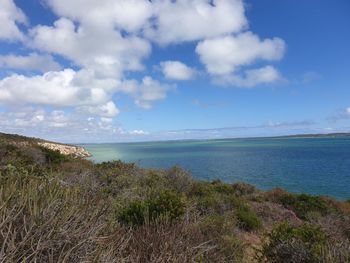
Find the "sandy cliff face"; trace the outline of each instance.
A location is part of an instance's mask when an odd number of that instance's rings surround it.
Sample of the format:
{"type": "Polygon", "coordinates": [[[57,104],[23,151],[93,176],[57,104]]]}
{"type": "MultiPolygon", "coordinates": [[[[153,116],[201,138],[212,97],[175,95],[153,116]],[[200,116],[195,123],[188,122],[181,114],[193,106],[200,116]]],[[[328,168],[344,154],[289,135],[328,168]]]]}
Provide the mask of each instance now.
{"type": "Polygon", "coordinates": [[[72,155],[78,157],[88,157],[92,155],[88,152],[88,151],[81,147],[71,145],[67,145],[59,144],[48,142],[38,142],[38,145],[47,148],[51,150],[58,151],[62,154],[67,155],[72,155]]]}

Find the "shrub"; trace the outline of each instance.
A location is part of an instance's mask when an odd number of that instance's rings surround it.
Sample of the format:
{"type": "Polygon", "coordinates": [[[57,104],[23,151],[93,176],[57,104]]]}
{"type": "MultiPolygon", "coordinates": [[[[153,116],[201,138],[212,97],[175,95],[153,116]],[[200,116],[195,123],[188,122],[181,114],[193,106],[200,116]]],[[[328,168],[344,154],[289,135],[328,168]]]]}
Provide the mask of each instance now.
{"type": "Polygon", "coordinates": [[[167,181],[166,187],[178,193],[187,193],[190,189],[193,182],[193,180],[190,174],[181,168],[177,166],[174,167],[166,171],[165,176],[165,177],[167,181]]]}
{"type": "Polygon", "coordinates": [[[205,262],[242,262],[244,247],[243,241],[238,240],[236,236],[234,236],[234,231],[236,223],[233,213],[228,213],[224,215],[217,214],[206,216],[198,225],[201,232],[206,239],[211,240],[210,244],[214,245],[214,248],[205,262]],[[220,260],[217,260],[219,255],[221,255],[220,260]]]}
{"type": "Polygon", "coordinates": [[[150,218],[152,220],[154,220],[162,216],[165,216],[172,221],[182,216],[185,212],[185,204],[181,197],[178,195],[170,191],[164,191],[154,197],[149,199],[147,202],[150,218]]]}
{"type": "Polygon", "coordinates": [[[204,218],[199,224],[200,229],[203,234],[207,237],[216,239],[223,235],[227,234],[232,233],[236,223],[234,216],[230,213],[229,214],[223,215],[213,214],[215,215],[210,215],[204,218]]]}
{"type": "Polygon", "coordinates": [[[109,183],[113,182],[114,178],[117,176],[121,176],[128,175],[126,176],[132,175],[135,173],[136,169],[136,165],[133,163],[125,163],[119,160],[115,161],[103,162],[99,164],[95,164],[96,172],[104,182],[109,183]]]}
{"type": "Polygon", "coordinates": [[[259,261],[262,262],[285,263],[300,262],[310,263],[317,262],[320,257],[322,249],[325,245],[327,241],[327,236],[319,227],[312,225],[306,224],[296,227],[291,226],[287,223],[281,223],[274,228],[266,237],[258,256],[259,261]]]}
{"type": "Polygon", "coordinates": [[[221,215],[227,212],[232,210],[235,207],[239,206],[241,203],[247,201],[241,198],[240,198],[233,194],[222,194],[215,192],[213,192],[205,196],[196,197],[193,201],[195,202],[197,208],[201,215],[202,214],[210,214],[214,213],[221,214],[221,215]]]}
{"type": "Polygon", "coordinates": [[[249,184],[241,182],[240,182],[232,185],[232,187],[238,195],[251,195],[258,191],[257,190],[254,186],[253,186],[249,184]]]}
{"type": "Polygon", "coordinates": [[[146,200],[142,201],[134,201],[130,203],[127,207],[123,209],[118,216],[118,220],[123,224],[135,226],[142,225],[147,222],[151,223],[156,221],[160,219],[165,219],[171,222],[181,217],[185,212],[185,204],[181,197],[174,193],[169,191],[164,191],[146,200]]]}
{"type": "Polygon", "coordinates": [[[215,180],[211,182],[212,187],[213,191],[214,191],[221,194],[235,194],[236,191],[235,190],[232,185],[224,183],[223,183],[219,180],[215,180]]]}
{"type": "Polygon", "coordinates": [[[65,155],[61,154],[58,150],[52,150],[44,147],[40,147],[40,148],[45,155],[46,159],[46,162],[49,164],[59,164],[67,160],[68,159],[65,155]]]}
{"type": "Polygon", "coordinates": [[[154,191],[161,191],[162,189],[164,190],[166,183],[166,179],[164,175],[161,171],[155,170],[148,170],[145,175],[139,178],[138,179],[140,185],[141,187],[150,189],[154,191]]]}
{"type": "Polygon", "coordinates": [[[300,194],[296,195],[290,194],[284,194],[286,195],[282,195],[278,198],[278,202],[282,204],[285,207],[294,211],[298,217],[304,220],[308,220],[308,214],[310,213],[314,215],[316,214],[314,213],[319,213],[320,215],[324,215],[328,213],[330,210],[330,208],[325,201],[318,196],[313,196],[306,194],[300,194]]]}
{"type": "Polygon", "coordinates": [[[147,207],[145,203],[145,202],[137,200],[138,201],[133,201],[125,208],[121,211],[118,217],[118,220],[122,223],[128,225],[140,225],[144,224],[146,216],[147,216],[147,207]]]}
{"type": "Polygon", "coordinates": [[[214,181],[210,183],[208,182],[194,182],[189,192],[189,196],[191,197],[197,208],[201,214],[207,214],[214,213],[223,214],[231,210],[235,207],[239,206],[242,202],[246,202],[246,200],[236,195],[234,190],[231,185],[223,183],[219,181],[214,181]]]}
{"type": "Polygon", "coordinates": [[[207,182],[199,182],[199,181],[193,183],[189,191],[189,196],[194,197],[203,197],[212,195],[214,191],[213,192],[213,188],[211,184],[207,182]]]}
{"type": "Polygon", "coordinates": [[[235,214],[239,222],[240,227],[245,230],[250,231],[260,228],[261,224],[261,220],[258,217],[255,212],[250,209],[247,205],[243,205],[243,204],[236,209],[235,214]]]}

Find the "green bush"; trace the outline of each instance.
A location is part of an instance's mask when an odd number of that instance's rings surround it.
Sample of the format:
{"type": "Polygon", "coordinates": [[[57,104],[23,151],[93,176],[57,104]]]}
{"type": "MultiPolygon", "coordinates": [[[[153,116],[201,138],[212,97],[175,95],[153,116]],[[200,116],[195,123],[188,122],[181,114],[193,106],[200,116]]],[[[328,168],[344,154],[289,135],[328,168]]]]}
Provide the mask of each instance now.
{"type": "Polygon", "coordinates": [[[232,211],[232,209],[240,205],[241,203],[247,201],[241,198],[240,198],[233,194],[221,194],[216,192],[212,192],[211,194],[205,196],[195,197],[193,201],[195,203],[198,210],[202,215],[205,214],[210,214],[214,213],[219,214],[224,214],[229,211],[232,211]]]}
{"type": "Polygon", "coordinates": [[[308,218],[308,214],[311,213],[318,213],[322,215],[324,215],[328,213],[330,209],[326,202],[319,197],[317,196],[313,196],[305,194],[301,194],[295,195],[291,194],[288,194],[280,196],[278,201],[284,206],[289,209],[293,210],[300,219],[307,220],[308,218]]]}
{"type": "Polygon", "coordinates": [[[176,219],[182,217],[185,212],[185,204],[182,198],[178,195],[170,191],[164,191],[151,198],[147,201],[148,211],[149,209],[150,220],[154,220],[160,217],[165,216],[172,221],[176,219]]]}
{"type": "Polygon", "coordinates": [[[118,216],[118,221],[123,224],[136,226],[144,224],[146,222],[154,222],[160,219],[165,219],[171,222],[179,218],[184,215],[185,211],[185,204],[181,197],[174,193],[169,191],[165,191],[153,196],[146,200],[142,201],[134,201],[130,203],[127,207],[123,209],[118,216]]]}
{"type": "Polygon", "coordinates": [[[289,263],[295,262],[316,263],[321,256],[322,248],[327,244],[327,236],[318,226],[306,224],[296,227],[291,226],[287,223],[281,223],[274,228],[266,237],[258,256],[260,262],[289,263]]]}
{"type": "Polygon", "coordinates": [[[236,193],[235,189],[229,184],[223,183],[219,180],[215,180],[211,182],[202,182],[198,181],[193,183],[189,191],[189,195],[192,196],[202,197],[214,194],[216,193],[226,195],[232,195],[236,193]]]}
{"type": "Polygon", "coordinates": [[[116,161],[103,162],[95,165],[95,171],[100,177],[103,181],[104,182],[108,184],[113,182],[114,178],[118,176],[127,176],[135,174],[136,166],[134,163],[126,163],[119,160],[118,160],[116,161]]]}
{"type": "Polygon", "coordinates": [[[239,226],[243,229],[249,231],[251,231],[257,229],[261,227],[261,221],[258,217],[255,212],[250,209],[247,205],[242,205],[238,206],[235,212],[235,214],[239,222],[239,226]]]}
{"type": "Polygon", "coordinates": [[[58,150],[52,150],[44,147],[40,147],[42,151],[45,155],[46,159],[46,162],[49,164],[59,164],[67,160],[68,159],[65,155],[61,154],[58,150]]]}
{"type": "Polygon", "coordinates": [[[119,222],[120,222],[127,225],[143,225],[147,216],[147,206],[145,202],[141,201],[133,201],[125,208],[121,211],[118,217],[119,222]]]}
{"type": "Polygon", "coordinates": [[[213,192],[213,188],[211,184],[207,182],[202,182],[198,181],[193,183],[189,191],[189,196],[194,197],[203,197],[212,195],[214,191],[213,192]]]}
{"type": "Polygon", "coordinates": [[[198,226],[203,236],[208,240],[210,240],[210,244],[215,244],[212,248],[209,254],[214,255],[223,255],[226,261],[217,261],[215,257],[211,258],[210,255],[205,262],[242,262],[243,257],[244,253],[244,243],[240,240],[234,235],[234,231],[236,224],[236,219],[232,213],[228,213],[223,215],[214,214],[206,216],[199,222],[198,226]]]}
{"type": "Polygon", "coordinates": [[[232,187],[236,193],[236,194],[240,196],[245,195],[251,195],[257,192],[257,189],[253,186],[249,184],[243,182],[239,182],[232,185],[232,187]]]}
{"type": "Polygon", "coordinates": [[[212,187],[213,191],[214,191],[221,194],[235,194],[236,191],[235,190],[232,186],[232,185],[225,183],[223,183],[219,180],[215,180],[211,182],[212,187]]]}
{"type": "Polygon", "coordinates": [[[177,193],[188,193],[192,185],[193,181],[192,177],[191,176],[188,172],[177,166],[175,166],[165,171],[166,187],[177,193]]]}
{"type": "Polygon", "coordinates": [[[206,236],[214,239],[218,238],[223,235],[227,235],[231,233],[233,233],[233,231],[236,225],[236,221],[232,213],[227,213],[229,214],[221,215],[215,214],[207,216],[199,223],[199,227],[202,233],[206,236]]]}

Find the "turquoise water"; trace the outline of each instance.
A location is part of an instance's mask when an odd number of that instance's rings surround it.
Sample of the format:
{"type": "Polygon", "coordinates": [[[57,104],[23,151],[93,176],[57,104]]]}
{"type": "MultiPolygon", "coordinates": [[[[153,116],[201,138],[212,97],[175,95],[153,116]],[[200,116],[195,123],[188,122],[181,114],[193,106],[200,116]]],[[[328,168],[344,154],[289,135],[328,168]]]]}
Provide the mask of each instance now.
{"type": "Polygon", "coordinates": [[[253,139],[238,139],[195,141],[152,142],[140,143],[96,144],[85,144],[84,147],[93,154],[92,161],[99,162],[119,159],[129,162],[134,162],[143,167],[166,168],[178,165],[191,172],[195,178],[205,180],[219,179],[226,182],[244,181],[265,190],[277,187],[282,187],[293,192],[302,192],[320,195],[327,195],[342,199],[350,199],[350,137],[329,138],[275,138],[253,139]]]}

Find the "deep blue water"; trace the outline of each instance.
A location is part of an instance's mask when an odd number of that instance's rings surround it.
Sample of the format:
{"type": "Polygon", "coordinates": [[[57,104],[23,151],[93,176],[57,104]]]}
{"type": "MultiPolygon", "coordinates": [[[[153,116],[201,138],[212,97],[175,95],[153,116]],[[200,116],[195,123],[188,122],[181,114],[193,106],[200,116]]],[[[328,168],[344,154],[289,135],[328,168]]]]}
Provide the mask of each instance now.
{"type": "Polygon", "coordinates": [[[195,178],[206,180],[219,179],[226,182],[244,181],[265,190],[277,187],[282,187],[293,192],[302,192],[320,195],[327,195],[342,199],[350,199],[350,137],[335,137],[333,138],[276,138],[191,141],[156,142],[138,143],[100,144],[85,144],[84,147],[93,154],[92,160],[98,162],[119,159],[129,162],[134,162],[143,167],[166,168],[178,165],[191,172],[195,178]]]}

